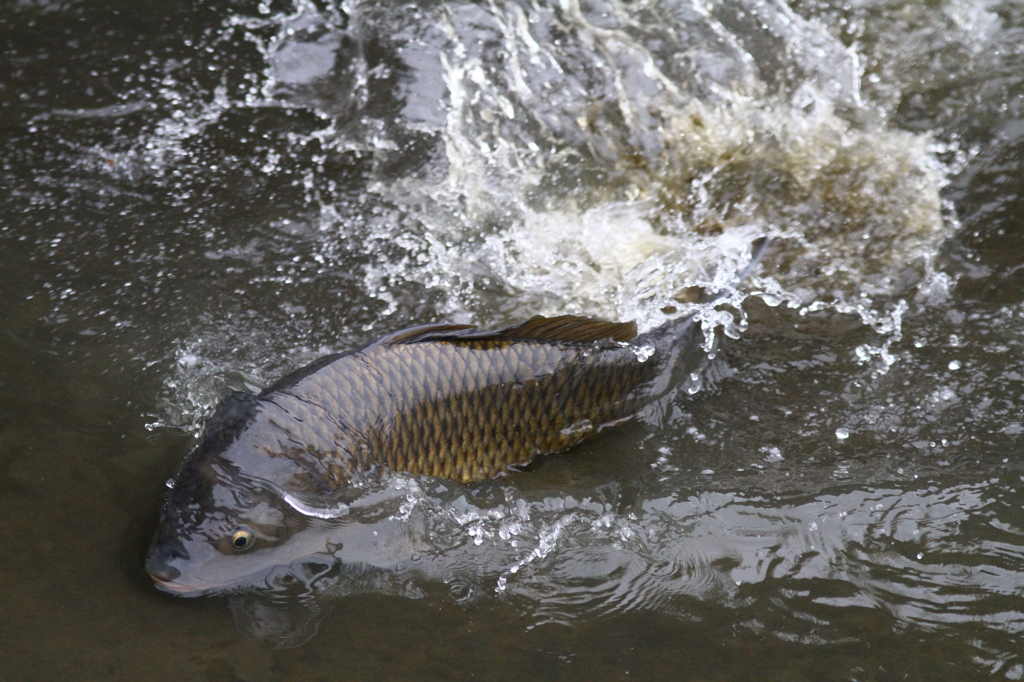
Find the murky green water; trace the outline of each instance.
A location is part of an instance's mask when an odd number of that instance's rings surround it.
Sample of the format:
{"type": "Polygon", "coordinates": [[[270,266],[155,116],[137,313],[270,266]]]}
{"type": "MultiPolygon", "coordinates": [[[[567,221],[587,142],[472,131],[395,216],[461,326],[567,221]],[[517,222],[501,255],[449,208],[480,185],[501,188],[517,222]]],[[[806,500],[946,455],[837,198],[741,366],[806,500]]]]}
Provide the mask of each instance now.
{"type": "Polygon", "coordinates": [[[546,2],[406,5],[228,2],[205,4],[22,1],[0,3],[0,536],[1,678],[224,680],[365,679],[1024,679],[1024,465],[1021,461],[1024,306],[1024,11],[1014,2],[857,3],[546,2]],[[256,388],[316,357],[409,325],[440,320],[500,325],[538,314],[570,312],[659,324],[668,305],[684,311],[689,287],[727,285],[763,234],[773,243],[761,266],[720,311],[702,310],[707,330],[726,338],[706,367],[635,422],[526,473],[472,486],[401,477],[385,484],[389,499],[376,513],[322,530],[348,549],[298,559],[253,594],[183,600],[157,593],[141,568],[165,482],[218,398],[231,389],[256,388]]]}

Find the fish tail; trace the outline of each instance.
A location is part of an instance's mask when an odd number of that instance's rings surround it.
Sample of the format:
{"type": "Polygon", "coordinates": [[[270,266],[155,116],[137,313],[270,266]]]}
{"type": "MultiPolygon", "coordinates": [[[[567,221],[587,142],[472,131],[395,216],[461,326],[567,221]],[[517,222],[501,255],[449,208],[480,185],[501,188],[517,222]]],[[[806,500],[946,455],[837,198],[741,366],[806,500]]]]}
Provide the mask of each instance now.
{"type": "MultiPolygon", "coordinates": [[[[654,384],[651,397],[656,399],[700,370],[718,342],[718,334],[712,339],[705,339],[702,322],[693,314],[670,320],[657,328],[636,337],[631,344],[639,351],[650,350],[663,368],[654,384]]],[[[736,277],[730,289],[737,287],[756,267],[766,252],[770,239],[766,235],[755,242],[751,260],[736,277]]],[[[711,301],[712,306],[729,294],[727,290],[718,293],[711,301]]]]}
{"type": "Polygon", "coordinates": [[[771,240],[769,236],[766,235],[754,241],[753,253],[750,261],[738,275],[735,280],[734,286],[738,286],[743,280],[747,278],[754,269],[759,263],[763,257],[771,240]]]}

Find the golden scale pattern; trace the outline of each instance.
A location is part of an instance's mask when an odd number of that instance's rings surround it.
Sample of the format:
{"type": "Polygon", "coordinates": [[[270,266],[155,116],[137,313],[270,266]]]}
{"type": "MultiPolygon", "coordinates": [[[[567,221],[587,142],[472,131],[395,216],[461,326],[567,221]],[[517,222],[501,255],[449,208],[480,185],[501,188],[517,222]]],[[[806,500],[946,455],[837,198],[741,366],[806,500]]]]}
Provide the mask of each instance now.
{"type": "Polygon", "coordinates": [[[361,469],[384,463],[389,469],[472,481],[492,477],[514,465],[527,463],[539,455],[561,451],[586,439],[598,426],[630,416],[637,406],[637,388],[655,371],[654,362],[640,363],[630,348],[605,345],[488,340],[484,341],[428,342],[370,347],[333,365],[319,370],[288,391],[305,414],[312,406],[329,417],[302,414],[301,434],[292,434],[293,440],[316,444],[331,479],[340,480],[351,464],[343,459],[350,456],[361,469]]]}

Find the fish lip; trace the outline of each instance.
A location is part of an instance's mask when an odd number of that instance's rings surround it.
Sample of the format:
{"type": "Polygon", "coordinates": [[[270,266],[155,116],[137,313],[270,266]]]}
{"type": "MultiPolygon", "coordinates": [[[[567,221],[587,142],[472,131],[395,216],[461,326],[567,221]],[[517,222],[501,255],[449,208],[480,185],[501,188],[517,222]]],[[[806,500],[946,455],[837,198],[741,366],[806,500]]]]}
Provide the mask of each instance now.
{"type": "Polygon", "coordinates": [[[166,581],[150,576],[153,580],[155,587],[161,591],[175,596],[184,597],[197,597],[205,594],[210,590],[202,588],[196,588],[189,586],[166,581]]]}
{"type": "Polygon", "coordinates": [[[222,593],[229,585],[207,585],[199,586],[184,584],[177,581],[166,581],[150,574],[155,586],[159,590],[178,597],[189,598],[203,596],[215,593],[222,593]]]}

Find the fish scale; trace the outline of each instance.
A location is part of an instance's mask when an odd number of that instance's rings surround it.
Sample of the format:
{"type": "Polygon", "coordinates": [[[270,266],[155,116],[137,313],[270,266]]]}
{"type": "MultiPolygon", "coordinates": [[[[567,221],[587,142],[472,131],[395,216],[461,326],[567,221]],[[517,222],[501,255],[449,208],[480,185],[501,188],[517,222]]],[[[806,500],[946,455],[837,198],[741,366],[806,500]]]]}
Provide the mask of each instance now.
{"type": "MultiPolygon", "coordinates": [[[[529,429],[543,429],[551,422],[548,412],[529,411],[522,400],[523,392],[515,389],[505,402],[504,409],[499,408],[495,389],[503,389],[501,385],[485,387],[478,382],[495,371],[484,371],[476,352],[469,352],[460,364],[464,371],[451,377],[445,387],[454,393],[442,402],[427,401],[425,416],[427,457],[404,462],[401,454],[410,441],[406,432],[410,420],[400,422],[400,432],[392,441],[400,447],[387,458],[392,467],[444,474],[453,469],[463,478],[473,477],[472,469],[479,467],[486,475],[492,475],[500,468],[532,456],[527,444],[502,430],[500,437],[488,415],[499,414],[499,423],[506,420],[506,429],[521,427],[529,429]],[[464,415],[467,421],[454,423],[454,438],[445,438],[440,430],[454,415],[464,415]],[[472,458],[474,446],[486,446],[496,440],[497,449],[484,447],[483,456],[472,458]],[[503,462],[496,455],[502,450],[508,450],[512,462],[503,462]],[[454,467],[442,466],[454,456],[454,467]]],[[[424,377],[447,366],[448,354],[439,350],[437,346],[431,346],[417,354],[403,354],[402,369],[424,377]]],[[[521,365],[531,362],[520,359],[519,354],[490,350],[503,356],[494,359],[498,374],[518,383],[521,365]]],[[[523,344],[523,348],[536,356],[536,349],[523,344]]],[[[486,350],[477,343],[471,350],[486,350]]],[[[408,401],[411,397],[407,392],[403,397],[408,401]]]]}

